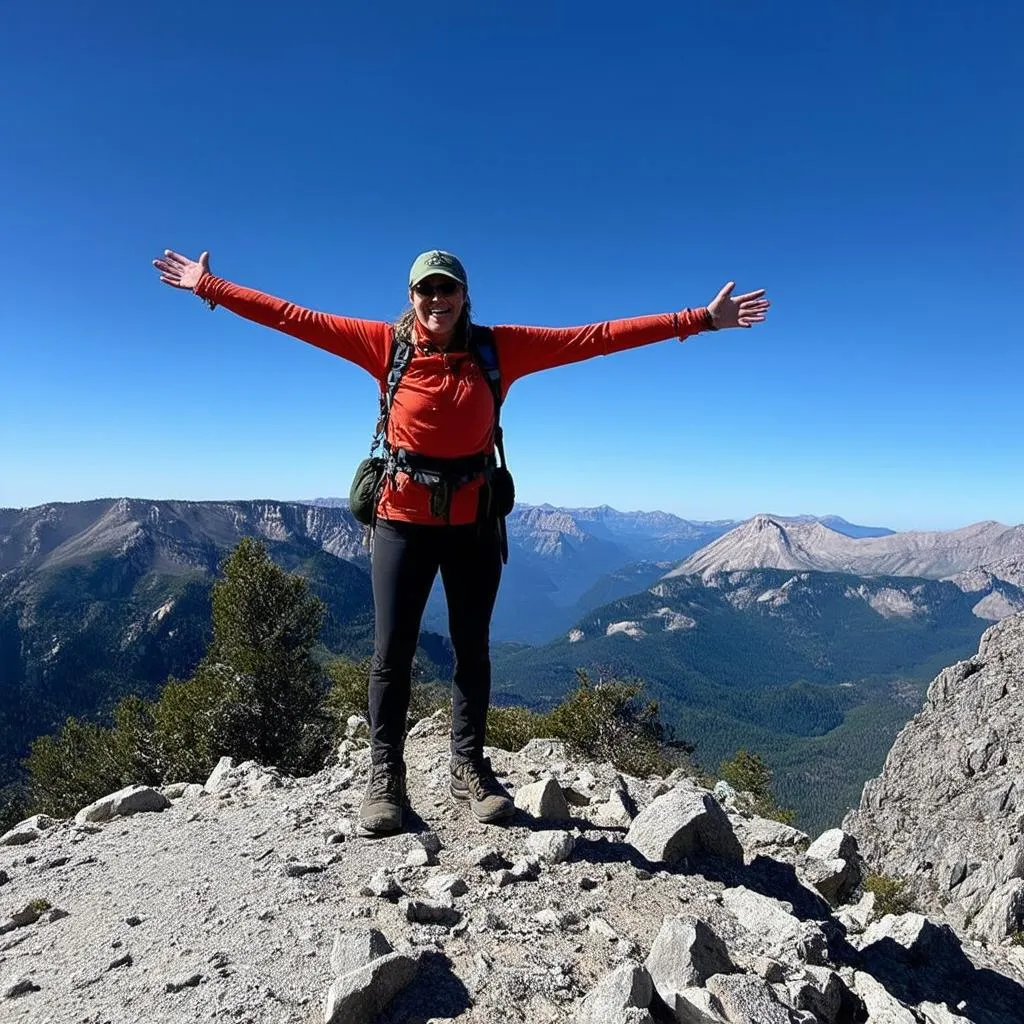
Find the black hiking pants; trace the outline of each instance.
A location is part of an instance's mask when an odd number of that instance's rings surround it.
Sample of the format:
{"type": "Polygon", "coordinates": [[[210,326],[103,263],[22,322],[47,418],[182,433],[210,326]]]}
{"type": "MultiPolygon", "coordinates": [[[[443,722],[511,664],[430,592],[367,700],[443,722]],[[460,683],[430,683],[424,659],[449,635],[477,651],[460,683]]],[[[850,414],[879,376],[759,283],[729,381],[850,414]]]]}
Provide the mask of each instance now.
{"type": "Polygon", "coordinates": [[[369,705],[372,761],[377,762],[401,762],[411,683],[411,669],[424,610],[435,576],[440,569],[448,606],[450,635],[455,657],[452,699],[452,755],[458,758],[481,758],[490,692],[489,626],[502,570],[499,536],[496,529],[481,529],[479,525],[435,526],[378,519],[375,527],[371,560],[375,615],[375,652],[370,666],[369,705]]]}

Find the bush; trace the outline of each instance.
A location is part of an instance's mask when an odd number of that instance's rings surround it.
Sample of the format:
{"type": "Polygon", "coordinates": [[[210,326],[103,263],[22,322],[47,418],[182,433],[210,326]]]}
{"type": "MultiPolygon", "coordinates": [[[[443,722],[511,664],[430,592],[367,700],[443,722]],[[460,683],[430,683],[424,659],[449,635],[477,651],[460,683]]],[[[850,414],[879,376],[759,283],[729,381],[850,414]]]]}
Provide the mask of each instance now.
{"type": "MultiPolygon", "coordinates": [[[[371,658],[366,658],[357,663],[340,657],[327,664],[327,673],[330,683],[324,706],[333,724],[334,739],[338,739],[343,735],[348,718],[352,715],[368,716],[368,692],[371,658]]],[[[435,682],[423,683],[414,681],[411,686],[410,699],[406,720],[407,729],[421,719],[433,715],[436,711],[450,708],[449,686],[435,682]]]]}
{"type": "Polygon", "coordinates": [[[912,897],[907,891],[907,882],[903,879],[873,872],[865,877],[864,886],[865,891],[874,893],[876,898],[872,918],[877,919],[889,914],[899,915],[912,911],[914,906],[912,897]]]}
{"type": "Polygon", "coordinates": [[[34,741],[25,763],[29,773],[29,791],[33,812],[66,818],[101,797],[133,784],[154,785],[161,781],[153,741],[153,723],[150,705],[136,696],[123,698],[115,709],[113,729],[69,717],[57,736],[43,736],[34,741]]]}
{"type": "Polygon", "coordinates": [[[759,755],[740,749],[731,761],[722,762],[719,770],[720,777],[740,793],[749,793],[752,798],[749,809],[759,816],[792,825],[796,814],[791,810],[782,808],[778,805],[772,786],[772,770],[759,755]]]}
{"type": "Polygon", "coordinates": [[[365,658],[358,662],[340,658],[330,662],[326,668],[329,681],[329,687],[325,700],[325,706],[334,721],[336,734],[343,734],[348,717],[354,714],[366,717],[368,712],[368,689],[371,658],[365,658]]]}
{"type": "Polygon", "coordinates": [[[693,750],[689,745],[675,741],[661,723],[657,702],[640,702],[643,682],[614,680],[592,683],[585,670],[576,670],[577,686],[555,707],[547,713],[537,713],[521,707],[489,708],[487,742],[504,749],[519,750],[530,738],[551,738],[564,740],[576,754],[597,761],[608,761],[621,771],[640,777],[667,773],[677,766],[690,766],[682,751],[693,750]]]}
{"type": "Polygon", "coordinates": [[[547,717],[520,706],[495,707],[490,706],[487,713],[486,738],[488,744],[506,750],[516,751],[522,748],[530,739],[550,735],[547,717]]]}

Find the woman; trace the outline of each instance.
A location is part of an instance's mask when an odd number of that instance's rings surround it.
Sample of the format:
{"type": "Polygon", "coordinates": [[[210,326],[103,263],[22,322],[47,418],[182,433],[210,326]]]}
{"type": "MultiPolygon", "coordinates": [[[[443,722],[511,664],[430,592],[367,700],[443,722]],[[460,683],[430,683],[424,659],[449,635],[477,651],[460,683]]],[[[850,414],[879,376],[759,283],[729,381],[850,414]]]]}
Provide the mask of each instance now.
{"type": "MultiPolygon", "coordinates": [[[[154,264],[165,284],[192,291],[208,302],[349,359],[369,372],[385,392],[395,332],[410,339],[415,348],[384,420],[388,452],[404,451],[432,466],[459,466],[464,471],[440,503],[435,492],[412,473],[400,470],[385,478],[376,508],[371,561],[375,614],[375,646],[369,688],[371,771],[360,812],[361,831],[369,836],[401,830],[405,800],[404,733],[409,699],[411,667],[425,604],[438,570],[445,588],[454,655],[450,791],[455,799],[467,801],[477,819],[488,824],[509,818],[515,806],[482,754],[490,689],[489,626],[501,573],[501,534],[488,512],[487,467],[493,463],[496,405],[489,382],[469,349],[472,333],[467,273],[458,258],[439,249],[420,254],[408,276],[411,309],[393,325],[314,312],[211,275],[207,252],[196,262],[168,249],[154,264]]],[[[671,338],[683,339],[700,331],[753,325],[764,320],[769,304],[761,290],[734,297],[730,281],[705,308],[559,329],[518,326],[493,327],[502,399],[514,381],[530,373],[671,338]]]]}

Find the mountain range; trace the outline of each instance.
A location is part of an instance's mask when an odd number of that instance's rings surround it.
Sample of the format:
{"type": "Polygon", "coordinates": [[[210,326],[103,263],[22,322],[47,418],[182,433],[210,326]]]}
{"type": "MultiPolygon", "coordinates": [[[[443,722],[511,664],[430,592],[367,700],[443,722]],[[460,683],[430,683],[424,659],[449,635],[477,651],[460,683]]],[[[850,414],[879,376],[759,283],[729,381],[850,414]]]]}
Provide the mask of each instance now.
{"type": "MultiPolygon", "coordinates": [[[[914,709],[925,674],[975,644],[983,626],[1024,606],[1024,528],[985,523],[948,533],[898,534],[833,518],[758,516],[746,523],[689,521],[667,513],[518,506],[509,518],[510,552],[492,632],[498,693],[543,703],[571,686],[576,666],[648,677],[672,724],[711,760],[743,743],[791,760],[796,773],[816,743],[830,759],[852,728],[857,737],[851,771],[877,754],[881,741],[860,742],[878,724],[888,739],[914,709]],[[917,570],[919,577],[877,576],[889,564],[893,573],[917,570]]],[[[309,504],[274,501],[186,502],[121,498],[0,511],[0,783],[33,736],[57,728],[66,715],[102,715],[127,691],[152,696],[169,675],[185,677],[193,670],[209,637],[209,592],[220,562],[243,535],[260,536],[279,565],[303,573],[328,608],[323,642],[327,650],[361,657],[372,649],[372,597],[363,529],[342,504],[328,499],[309,504]]],[[[420,656],[426,671],[450,672],[443,595],[438,587],[424,617],[420,656]]],[[[865,763],[859,782],[879,767],[865,763]]]]}

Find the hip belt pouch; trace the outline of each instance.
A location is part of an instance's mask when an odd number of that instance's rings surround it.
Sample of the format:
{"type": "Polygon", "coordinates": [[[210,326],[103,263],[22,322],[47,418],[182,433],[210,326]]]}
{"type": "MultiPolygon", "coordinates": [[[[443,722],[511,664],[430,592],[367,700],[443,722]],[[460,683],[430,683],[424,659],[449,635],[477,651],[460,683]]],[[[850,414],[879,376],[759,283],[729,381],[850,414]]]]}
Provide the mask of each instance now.
{"type": "Polygon", "coordinates": [[[372,523],[374,511],[379,497],[385,471],[386,459],[380,456],[371,456],[361,461],[356,470],[349,492],[349,505],[351,513],[358,522],[368,526],[372,523]]]}

